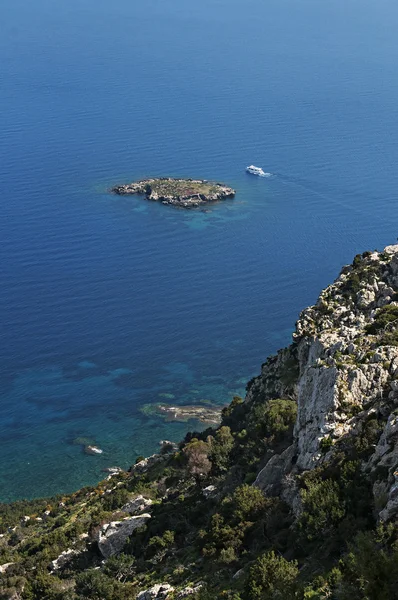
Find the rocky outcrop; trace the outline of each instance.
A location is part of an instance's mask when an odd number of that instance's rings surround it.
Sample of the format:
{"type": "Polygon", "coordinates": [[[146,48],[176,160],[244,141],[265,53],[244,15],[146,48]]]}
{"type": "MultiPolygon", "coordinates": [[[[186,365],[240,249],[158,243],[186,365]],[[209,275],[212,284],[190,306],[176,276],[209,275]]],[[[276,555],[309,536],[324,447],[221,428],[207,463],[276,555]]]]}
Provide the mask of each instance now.
{"type": "Polygon", "coordinates": [[[164,178],[156,178],[138,181],[128,184],[114,186],[111,191],[119,195],[128,195],[135,194],[144,195],[148,200],[157,201],[165,204],[183,208],[192,208],[204,205],[204,204],[234,197],[236,191],[223,184],[210,182],[205,180],[164,178]]]}
{"type": "Polygon", "coordinates": [[[174,588],[170,585],[166,583],[161,584],[157,584],[147,590],[141,592],[136,596],[136,600],[166,600],[173,591],[174,593],[174,588]]]}
{"type": "Polygon", "coordinates": [[[263,490],[266,495],[271,496],[280,495],[282,490],[282,484],[285,475],[291,472],[293,459],[296,453],[296,448],[294,444],[280,454],[276,454],[271,457],[265,466],[258,474],[254,484],[257,487],[263,490]]]}
{"type": "Polygon", "coordinates": [[[151,517],[151,515],[145,512],[144,514],[125,519],[121,521],[114,521],[103,525],[98,532],[97,537],[98,546],[101,553],[104,558],[108,558],[113,555],[117,554],[121,552],[125,543],[130,535],[137,529],[143,526],[151,517]]]}
{"type": "Polygon", "coordinates": [[[195,586],[189,586],[184,588],[178,592],[177,597],[176,595],[177,600],[181,600],[185,598],[190,598],[188,597],[198,593],[203,587],[203,583],[198,582],[195,586]]]}
{"type": "Polygon", "coordinates": [[[51,571],[55,571],[60,569],[64,567],[71,561],[73,557],[77,555],[78,553],[76,550],[72,549],[68,549],[60,554],[57,558],[58,559],[53,560],[50,565],[50,569],[51,571]]]}
{"type": "Polygon", "coordinates": [[[159,443],[160,449],[160,453],[163,454],[168,454],[173,453],[178,451],[179,447],[180,446],[176,443],[168,440],[161,440],[159,443]]]}
{"type": "Polygon", "coordinates": [[[145,472],[156,464],[167,461],[167,456],[160,454],[154,454],[141,460],[136,463],[130,467],[129,472],[132,474],[140,474],[145,472]]]}
{"type": "Polygon", "coordinates": [[[217,493],[217,487],[214,485],[210,485],[202,489],[202,493],[203,495],[206,499],[214,497],[216,497],[217,493]]]}
{"type": "Polygon", "coordinates": [[[152,500],[145,498],[141,495],[128,501],[121,509],[121,511],[134,515],[141,512],[146,509],[152,505],[152,500]]]}
{"type": "Polygon", "coordinates": [[[369,418],[385,419],[385,428],[370,460],[363,468],[371,474],[378,515],[381,520],[388,520],[398,513],[398,419],[392,412],[398,403],[398,339],[393,334],[398,325],[393,312],[380,321],[380,313],[398,306],[398,245],[388,247],[382,252],[366,253],[355,258],[353,265],[345,267],[336,281],[322,292],[316,305],[305,309],[297,322],[292,345],[271,358],[263,365],[261,375],[249,383],[246,402],[254,402],[258,398],[288,397],[297,399],[297,417],[292,445],[281,453],[267,458],[264,468],[258,474],[255,484],[268,494],[280,494],[297,510],[298,494],[294,481],[295,476],[330,460],[334,452],[348,437],[360,434],[369,418]]]}

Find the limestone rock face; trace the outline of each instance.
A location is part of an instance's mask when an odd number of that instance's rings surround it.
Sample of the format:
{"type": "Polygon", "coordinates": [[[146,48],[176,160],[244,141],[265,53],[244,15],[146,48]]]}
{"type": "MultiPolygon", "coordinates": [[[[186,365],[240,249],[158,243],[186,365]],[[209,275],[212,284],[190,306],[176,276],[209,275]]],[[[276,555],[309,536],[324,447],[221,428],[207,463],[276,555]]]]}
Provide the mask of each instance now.
{"type": "Polygon", "coordinates": [[[375,481],[373,485],[373,493],[378,516],[381,521],[386,521],[395,516],[398,512],[398,416],[391,414],[388,419],[385,427],[373,454],[370,459],[367,467],[375,481]]]}
{"type": "MultiPolygon", "coordinates": [[[[264,458],[266,464],[258,474],[254,484],[268,495],[279,495],[288,502],[296,513],[300,511],[300,498],[295,478],[301,473],[324,463],[333,457],[334,449],[348,437],[360,434],[369,419],[374,418],[381,422],[385,421],[385,427],[371,457],[363,467],[372,477],[376,509],[379,519],[386,521],[398,515],[398,417],[394,415],[394,407],[398,405],[398,346],[388,345],[390,337],[368,333],[382,307],[398,305],[395,299],[398,292],[398,244],[379,252],[375,252],[356,257],[353,265],[345,267],[336,281],[322,292],[316,305],[305,309],[297,322],[292,345],[267,361],[262,368],[261,375],[249,384],[246,402],[282,397],[297,398],[297,416],[292,445],[279,454],[264,458]]],[[[395,327],[385,330],[389,332],[398,330],[398,322],[395,327]]]]}
{"type": "Polygon", "coordinates": [[[114,521],[103,525],[97,535],[98,546],[100,551],[104,558],[108,558],[113,555],[121,552],[126,541],[133,531],[143,526],[151,517],[151,515],[145,512],[144,514],[125,519],[121,521],[114,521]]]}
{"type": "Polygon", "coordinates": [[[263,469],[259,472],[253,485],[262,489],[267,496],[275,496],[280,494],[283,480],[283,477],[292,470],[292,460],[296,453],[296,445],[292,445],[286,449],[283,453],[272,456],[263,469]]]}
{"type": "Polygon", "coordinates": [[[157,584],[152,587],[148,590],[142,591],[136,596],[136,600],[166,600],[170,594],[175,590],[171,585],[165,583],[163,584],[157,584]]]}
{"type": "MultiPolygon", "coordinates": [[[[295,430],[298,453],[297,466],[302,469],[312,468],[314,462],[319,458],[319,440],[322,436],[331,432],[336,421],[334,414],[338,406],[338,396],[337,383],[338,373],[335,367],[315,366],[314,361],[316,353],[312,351],[305,367],[305,371],[299,382],[298,397],[298,415],[295,430]]],[[[315,344],[314,350],[320,351],[319,344],[315,344]]]]}

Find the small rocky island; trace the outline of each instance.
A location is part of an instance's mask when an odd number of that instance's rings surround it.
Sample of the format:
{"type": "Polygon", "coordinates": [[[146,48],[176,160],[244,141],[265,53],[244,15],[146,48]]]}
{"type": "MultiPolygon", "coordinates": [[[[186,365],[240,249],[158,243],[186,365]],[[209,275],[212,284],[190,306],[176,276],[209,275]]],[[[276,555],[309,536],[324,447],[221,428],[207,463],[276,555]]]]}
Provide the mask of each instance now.
{"type": "Polygon", "coordinates": [[[119,195],[129,195],[133,194],[144,195],[146,199],[160,202],[164,204],[184,208],[192,208],[199,207],[205,204],[227,199],[235,196],[235,190],[220,183],[216,183],[205,180],[182,179],[166,178],[156,178],[138,181],[129,184],[119,185],[112,188],[112,192],[119,195]]]}

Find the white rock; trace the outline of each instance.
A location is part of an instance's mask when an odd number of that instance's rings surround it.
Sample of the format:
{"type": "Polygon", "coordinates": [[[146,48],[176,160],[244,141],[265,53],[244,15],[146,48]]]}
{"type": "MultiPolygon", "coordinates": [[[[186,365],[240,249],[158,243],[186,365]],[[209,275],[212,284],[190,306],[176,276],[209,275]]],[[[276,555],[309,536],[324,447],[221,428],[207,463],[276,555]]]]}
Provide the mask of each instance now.
{"type": "Polygon", "coordinates": [[[212,485],[207,486],[207,487],[202,489],[202,493],[206,499],[214,496],[217,491],[217,490],[216,486],[212,485]]]}
{"type": "Polygon", "coordinates": [[[142,591],[136,596],[136,600],[164,600],[168,598],[169,594],[173,592],[174,588],[170,585],[166,583],[162,584],[157,584],[147,590],[142,591]]]}
{"type": "Polygon", "coordinates": [[[272,456],[263,469],[259,472],[253,485],[259,488],[267,495],[279,495],[281,490],[281,484],[284,476],[291,471],[292,465],[292,460],[296,452],[296,446],[293,444],[280,454],[276,454],[272,456]]]}
{"type": "Polygon", "coordinates": [[[50,570],[53,571],[57,570],[64,567],[67,563],[69,563],[73,556],[77,555],[78,553],[77,551],[72,549],[68,549],[60,554],[57,559],[53,560],[50,565],[50,570]]]}
{"type": "Polygon", "coordinates": [[[5,563],[1,565],[0,566],[0,573],[5,573],[10,566],[16,563],[12,562],[8,562],[10,563],[5,563]]]}
{"type": "Polygon", "coordinates": [[[198,583],[193,587],[189,586],[181,590],[180,591],[177,595],[177,600],[182,600],[182,599],[190,596],[191,595],[195,594],[201,590],[203,586],[203,583],[198,583]]]}
{"type": "Polygon", "coordinates": [[[133,531],[143,526],[151,517],[151,515],[145,512],[144,514],[127,518],[121,521],[116,521],[105,524],[102,526],[97,535],[98,546],[100,551],[104,558],[108,558],[113,555],[121,552],[126,541],[133,531]]]}
{"type": "Polygon", "coordinates": [[[137,513],[141,512],[148,507],[153,503],[151,499],[143,498],[145,497],[141,495],[128,501],[121,509],[122,511],[133,515],[137,513]]]}
{"type": "Polygon", "coordinates": [[[357,302],[359,307],[362,308],[366,308],[376,300],[375,292],[370,290],[364,290],[360,292],[359,291],[357,298],[357,302]]]}
{"type": "Polygon", "coordinates": [[[384,253],[389,254],[397,254],[398,252],[398,244],[394,245],[390,245],[385,247],[384,249],[384,253]]]}
{"type": "Polygon", "coordinates": [[[232,579],[235,580],[240,578],[244,573],[244,568],[239,569],[233,576],[232,579]]]}

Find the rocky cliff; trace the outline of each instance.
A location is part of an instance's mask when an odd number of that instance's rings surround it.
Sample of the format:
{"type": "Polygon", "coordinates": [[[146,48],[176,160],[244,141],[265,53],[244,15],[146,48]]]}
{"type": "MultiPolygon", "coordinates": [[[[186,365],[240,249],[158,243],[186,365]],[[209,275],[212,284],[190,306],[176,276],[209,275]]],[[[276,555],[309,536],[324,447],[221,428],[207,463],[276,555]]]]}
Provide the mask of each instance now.
{"type": "Polygon", "coordinates": [[[261,375],[250,387],[247,402],[261,393],[269,397],[289,393],[297,399],[297,413],[293,443],[281,455],[274,455],[258,475],[255,484],[268,493],[272,493],[275,479],[278,483],[278,491],[288,500],[297,502],[297,495],[292,494],[292,477],[306,470],[310,470],[330,461],[336,452],[343,449],[349,438],[359,436],[370,419],[385,423],[380,439],[363,467],[375,480],[373,489],[380,519],[386,520],[395,515],[398,508],[398,497],[394,474],[398,464],[398,425],[395,410],[398,406],[398,338],[395,334],[398,324],[398,245],[388,247],[382,252],[365,253],[356,257],[353,264],[344,268],[336,281],[322,292],[316,305],[305,309],[297,322],[293,345],[263,366],[261,375]],[[285,386],[283,375],[297,361],[298,378],[290,389],[285,386]],[[383,473],[383,479],[377,479],[377,473],[383,473]]]}
{"type": "Polygon", "coordinates": [[[398,596],[398,246],[389,246],[381,252],[365,252],[343,269],[336,281],[322,292],[315,306],[305,309],[298,318],[292,344],[263,363],[261,373],[248,383],[246,399],[237,397],[222,411],[222,424],[200,433],[189,433],[177,448],[167,443],[161,453],[132,466],[128,473],[116,470],[103,482],[69,496],[0,506],[0,598],[53,599],[174,599],[179,598],[249,600],[283,599],[392,600],[398,596]]]}

